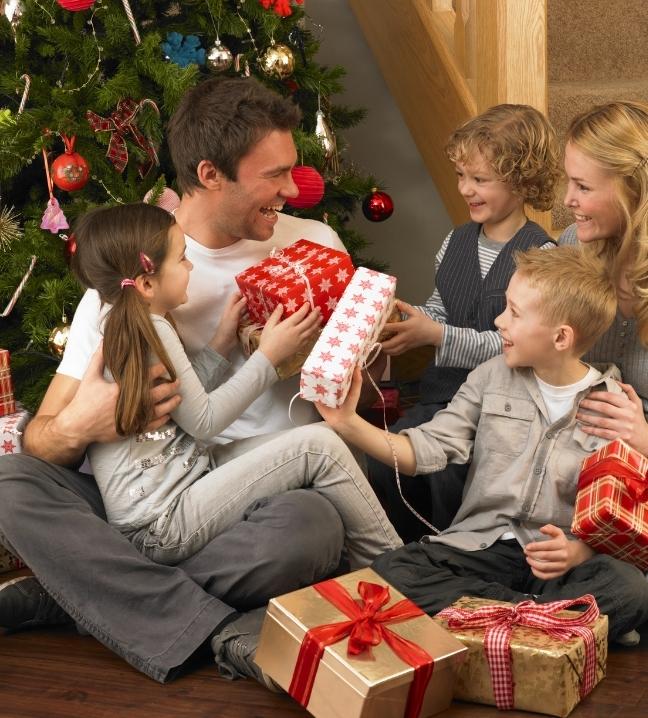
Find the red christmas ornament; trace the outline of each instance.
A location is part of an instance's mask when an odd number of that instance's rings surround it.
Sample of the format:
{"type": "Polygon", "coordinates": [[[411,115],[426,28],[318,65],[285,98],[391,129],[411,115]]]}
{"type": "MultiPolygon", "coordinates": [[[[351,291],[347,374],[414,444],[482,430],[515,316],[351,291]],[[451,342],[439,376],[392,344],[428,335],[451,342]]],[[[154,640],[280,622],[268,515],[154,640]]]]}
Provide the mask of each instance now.
{"type": "Polygon", "coordinates": [[[310,208],[318,204],[323,196],[325,187],[323,178],[315,168],[308,166],[301,165],[292,168],[292,177],[299,190],[298,197],[286,199],[286,204],[292,207],[300,209],[310,208]]]}
{"type": "Polygon", "coordinates": [[[73,232],[64,242],[64,256],[67,264],[70,265],[72,257],[74,256],[77,250],[77,245],[76,238],[73,232]]]}
{"type": "Polygon", "coordinates": [[[390,196],[386,192],[380,191],[376,188],[373,188],[371,194],[365,198],[362,204],[362,211],[367,219],[374,222],[381,222],[387,219],[392,215],[394,208],[393,202],[390,196]]]}
{"type": "Polygon", "coordinates": [[[77,12],[85,10],[89,8],[94,4],[95,0],[57,0],[57,3],[63,8],[72,12],[77,12]]]}
{"type": "Polygon", "coordinates": [[[54,160],[51,165],[52,180],[55,185],[63,190],[71,192],[81,190],[86,184],[89,177],[89,166],[84,157],[74,151],[75,135],[70,138],[62,134],[61,136],[65,145],[65,152],[54,160]]]}

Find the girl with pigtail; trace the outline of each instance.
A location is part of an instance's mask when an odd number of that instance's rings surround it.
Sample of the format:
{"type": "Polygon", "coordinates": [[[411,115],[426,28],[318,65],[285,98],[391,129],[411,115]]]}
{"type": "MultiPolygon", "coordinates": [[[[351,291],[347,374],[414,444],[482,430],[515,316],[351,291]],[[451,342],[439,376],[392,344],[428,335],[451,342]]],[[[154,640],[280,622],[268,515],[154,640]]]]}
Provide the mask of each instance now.
{"type": "Polygon", "coordinates": [[[84,287],[95,289],[108,309],[103,325],[103,350],[107,378],[119,384],[116,419],[120,440],[89,445],[88,456],[104,502],[109,522],[127,536],[139,550],[160,563],[174,564],[196,553],[213,537],[244,518],[245,510],[255,501],[290,490],[311,487],[324,495],[337,509],[344,525],[348,558],[353,568],[366,565],[378,554],[402,544],[348,448],[334,432],[319,424],[220,445],[213,443],[216,436],[277,380],[276,366],[301,348],[319,327],[319,312],[305,305],[282,322],[282,307],[277,307],[262,332],[259,348],[236,374],[223,383],[229,364],[227,357],[236,343],[237,326],[245,308],[245,299],[234,294],[209,345],[188,359],[169,313],[187,300],[187,288],[192,265],[185,256],[185,235],[169,213],[146,203],[95,209],[82,217],[74,228],[78,244],[72,269],[84,287]],[[179,380],[180,403],[167,423],[153,432],[145,430],[153,415],[150,397],[149,368],[159,362],[166,368],[166,381],[179,380]]]}

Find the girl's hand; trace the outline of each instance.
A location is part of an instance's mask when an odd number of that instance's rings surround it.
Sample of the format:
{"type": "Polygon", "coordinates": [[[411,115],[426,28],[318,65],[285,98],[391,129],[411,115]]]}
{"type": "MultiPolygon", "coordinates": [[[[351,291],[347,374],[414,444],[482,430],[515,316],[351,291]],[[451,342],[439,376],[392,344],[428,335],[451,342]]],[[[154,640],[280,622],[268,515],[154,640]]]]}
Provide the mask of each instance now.
{"type": "Polygon", "coordinates": [[[349,423],[356,415],[356,411],[363,383],[362,374],[359,366],[356,366],[350,388],[345,400],[338,408],[331,408],[319,402],[315,403],[316,408],[324,420],[334,429],[342,429],[344,425],[349,423]]]}
{"type": "Polygon", "coordinates": [[[388,330],[394,335],[382,342],[382,350],[389,355],[399,355],[410,349],[422,346],[440,346],[443,335],[443,325],[403,301],[397,300],[396,305],[401,312],[407,315],[406,319],[400,322],[389,323],[388,330]]]}
{"type": "Polygon", "coordinates": [[[560,577],[569,570],[593,556],[595,552],[580,540],[569,540],[561,529],[548,523],[539,530],[550,538],[544,541],[531,542],[525,546],[524,551],[527,561],[534,575],[541,580],[549,580],[560,577]]]}
{"type": "Polygon", "coordinates": [[[619,383],[624,393],[618,394],[602,391],[591,392],[586,398],[581,401],[576,417],[581,423],[584,432],[610,441],[619,438],[623,440],[636,450],[644,454],[648,454],[648,425],[644,416],[642,401],[631,385],[619,383]],[[591,415],[589,411],[598,412],[601,416],[591,415]]]}
{"type": "Polygon", "coordinates": [[[292,356],[305,346],[318,330],[321,322],[321,313],[318,307],[310,311],[310,305],[306,302],[298,311],[282,321],[283,306],[278,304],[266,324],[261,334],[259,348],[275,367],[288,358],[292,356]]]}
{"type": "Polygon", "coordinates": [[[236,345],[238,341],[237,334],[239,324],[246,307],[246,298],[242,296],[239,292],[235,292],[228,299],[225,306],[224,311],[214,336],[210,343],[211,347],[222,356],[226,358],[236,345]]]}

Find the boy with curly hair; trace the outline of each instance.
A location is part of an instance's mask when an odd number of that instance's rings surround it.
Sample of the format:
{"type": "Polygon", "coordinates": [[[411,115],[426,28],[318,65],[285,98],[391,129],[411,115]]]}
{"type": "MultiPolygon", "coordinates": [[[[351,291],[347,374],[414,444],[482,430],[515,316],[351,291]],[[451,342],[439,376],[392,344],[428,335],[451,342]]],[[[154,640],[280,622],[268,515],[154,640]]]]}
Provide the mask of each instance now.
{"type": "MultiPolygon", "coordinates": [[[[393,326],[393,336],[381,345],[386,354],[397,355],[415,347],[431,345],[436,347],[435,357],[425,371],[420,384],[420,402],[391,428],[396,431],[427,421],[450,401],[471,370],[502,351],[502,342],[492,322],[505,306],[505,291],[514,270],[513,256],[516,251],[539,247],[554,247],[553,241],[540,226],[526,217],[525,205],[544,211],[553,206],[555,185],[559,174],[559,152],[555,133],[549,122],[538,110],[526,105],[501,104],[466,122],[453,133],[446,146],[447,157],[455,164],[459,191],[468,205],[471,221],[452,230],[445,239],[436,257],[436,289],[425,305],[416,307],[399,301],[404,321],[393,326]]],[[[402,487],[408,499],[437,526],[445,527],[451,520],[460,498],[465,472],[464,467],[451,467],[440,482],[436,476],[430,486],[419,478],[414,485],[407,477],[402,477],[402,487]],[[435,498],[430,502],[430,488],[435,498]]],[[[389,469],[370,460],[369,469],[371,483],[401,536],[405,541],[418,539],[425,528],[404,506],[395,488],[393,474],[389,469]]]]}

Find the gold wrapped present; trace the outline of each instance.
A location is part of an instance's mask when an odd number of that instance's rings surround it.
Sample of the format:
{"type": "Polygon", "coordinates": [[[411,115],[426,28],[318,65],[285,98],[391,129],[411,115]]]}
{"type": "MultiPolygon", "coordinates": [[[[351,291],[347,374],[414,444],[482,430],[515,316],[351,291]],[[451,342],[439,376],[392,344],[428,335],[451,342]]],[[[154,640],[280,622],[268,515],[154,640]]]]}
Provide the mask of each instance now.
{"type": "Polygon", "coordinates": [[[271,600],[265,619],[255,660],[261,668],[315,716],[325,718],[425,718],[446,709],[450,705],[456,669],[463,659],[466,649],[453,635],[441,627],[370,569],[366,568],[271,600]]]}
{"type": "Polygon", "coordinates": [[[580,701],[604,677],[607,657],[607,616],[600,614],[592,596],[588,595],[578,599],[541,604],[529,601],[516,604],[463,596],[433,619],[449,629],[468,647],[468,658],[460,668],[455,689],[455,698],[460,700],[559,716],[567,716],[580,701]],[[578,605],[585,603],[589,606],[584,612],[561,610],[564,605],[578,605]],[[510,653],[505,639],[510,636],[510,653]]]}
{"type": "MultiPolygon", "coordinates": [[[[281,363],[276,369],[278,377],[283,380],[300,373],[302,366],[314,347],[319,336],[319,332],[308,341],[303,349],[281,363]]],[[[263,326],[247,320],[240,324],[238,330],[238,337],[245,355],[249,356],[258,349],[263,326]]],[[[384,341],[392,335],[389,329],[389,323],[401,321],[400,313],[395,307],[377,340],[384,341]]]]}

